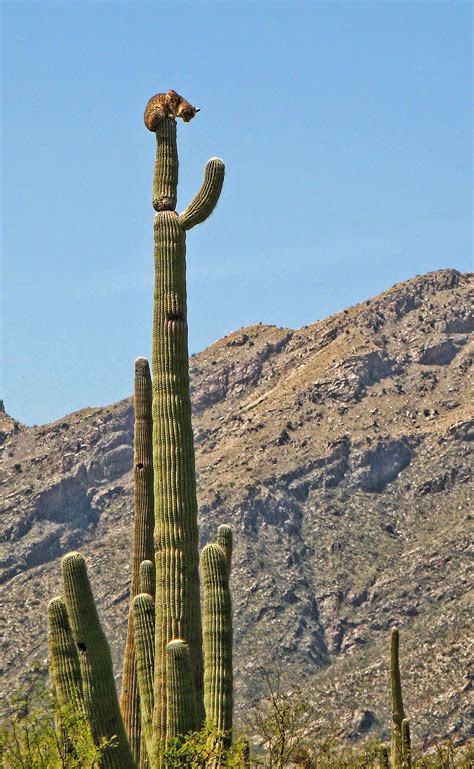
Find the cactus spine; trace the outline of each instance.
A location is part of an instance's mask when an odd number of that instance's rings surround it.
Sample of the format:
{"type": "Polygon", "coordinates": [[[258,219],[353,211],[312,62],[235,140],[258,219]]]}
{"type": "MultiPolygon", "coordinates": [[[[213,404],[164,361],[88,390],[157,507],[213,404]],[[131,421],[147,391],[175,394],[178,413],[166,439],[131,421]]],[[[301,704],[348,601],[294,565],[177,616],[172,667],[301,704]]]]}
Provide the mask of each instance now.
{"type": "Polygon", "coordinates": [[[391,634],[390,657],[391,693],[392,707],[392,728],[391,751],[391,763],[392,769],[400,769],[402,762],[402,722],[405,717],[402,694],[400,668],[399,665],[399,633],[398,629],[394,628],[391,634]]]}
{"type": "Polygon", "coordinates": [[[140,760],[141,747],[140,705],[135,655],[132,610],[132,601],[139,592],[140,571],[142,562],[149,562],[154,556],[153,536],[154,528],[154,505],[152,435],[152,388],[150,371],[148,361],[144,358],[138,358],[135,362],[134,393],[134,524],[131,575],[130,608],[124,656],[120,704],[126,729],[134,757],[138,765],[147,767],[146,759],[140,760]]]}
{"type": "Polygon", "coordinates": [[[176,124],[174,118],[166,117],[156,127],[157,146],[153,190],[153,205],[155,209],[154,236],[155,279],[152,364],[153,372],[153,434],[155,501],[155,544],[157,600],[156,613],[155,696],[153,726],[155,743],[154,758],[157,762],[168,735],[167,703],[171,695],[167,688],[167,644],[174,639],[184,639],[188,645],[196,695],[196,720],[191,728],[197,728],[204,719],[203,688],[202,638],[200,611],[197,509],[194,451],[189,386],[185,261],[185,231],[207,217],[217,202],[223,181],[224,165],[218,158],[209,161],[204,183],[193,202],[180,218],[175,210],[178,175],[178,158],[176,142],[176,124]]]}
{"type": "Polygon", "coordinates": [[[225,552],[219,544],[208,544],[203,549],[201,556],[201,565],[204,593],[203,616],[203,640],[205,669],[204,678],[204,699],[207,720],[220,736],[219,740],[223,748],[227,747],[230,743],[232,724],[233,700],[232,635],[232,611],[229,584],[229,570],[225,552]]]}
{"type": "Polygon", "coordinates": [[[70,553],[62,559],[62,567],[65,601],[67,612],[75,642],[78,649],[85,709],[88,716],[95,741],[99,744],[104,737],[110,742],[101,761],[101,769],[135,769],[135,764],[125,730],[120,710],[114,679],[110,649],[100,623],[88,577],[84,558],[78,553],[70,553]]]}

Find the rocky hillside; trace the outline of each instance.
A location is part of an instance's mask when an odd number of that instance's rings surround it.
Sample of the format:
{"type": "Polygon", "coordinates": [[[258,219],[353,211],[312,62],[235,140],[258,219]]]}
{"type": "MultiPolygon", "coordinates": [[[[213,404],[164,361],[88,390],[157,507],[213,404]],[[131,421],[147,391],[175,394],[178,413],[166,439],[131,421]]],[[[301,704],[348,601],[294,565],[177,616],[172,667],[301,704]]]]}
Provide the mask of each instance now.
{"type": "MultiPolygon", "coordinates": [[[[321,726],[356,737],[369,730],[386,733],[389,722],[387,651],[390,626],[399,626],[406,705],[418,744],[449,733],[460,739],[469,731],[468,598],[469,442],[473,435],[469,407],[470,337],[474,324],[469,312],[469,276],[447,269],[401,283],[378,297],[297,331],[258,324],[233,333],[192,358],[191,366],[202,541],[212,537],[219,522],[230,522],[235,529],[236,549],[233,583],[236,649],[237,695],[240,717],[245,721],[247,701],[258,696],[258,667],[280,665],[292,680],[302,680],[316,706],[321,726]]],[[[124,640],[129,584],[129,547],[132,518],[133,415],[131,398],[107,407],[84,409],[50,425],[27,428],[0,414],[5,473],[1,568],[3,621],[2,670],[5,691],[16,685],[32,660],[46,658],[45,616],[47,600],[60,591],[59,558],[67,550],[80,548],[87,558],[100,610],[118,664],[124,640]]]]}

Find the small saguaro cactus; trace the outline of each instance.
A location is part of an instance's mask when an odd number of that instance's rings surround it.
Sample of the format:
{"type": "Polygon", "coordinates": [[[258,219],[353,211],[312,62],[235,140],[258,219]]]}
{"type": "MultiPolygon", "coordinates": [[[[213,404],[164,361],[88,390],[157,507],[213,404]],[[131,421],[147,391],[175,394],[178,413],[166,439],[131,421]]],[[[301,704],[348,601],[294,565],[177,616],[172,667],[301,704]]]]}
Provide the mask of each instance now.
{"type": "Polygon", "coordinates": [[[126,729],[136,763],[143,769],[148,765],[145,759],[141,760],[141,726],[138,684],[134,646],[133,621],[131,607],[133,600],[140,590],[139,584],[141,564],[154,558],[153,534],[154,530],[154,507],[152,429],[152,385],[148,361],[141,356],[135,361],[134,396],[134,524],[131,572],[130,607],[123,665],[120,704],[126,729]]]}
{"type": "Polygon", "coordinates": [[[391,763],[392,769],[400,769],[402,762],[402,723],[405,716],[402,694],[400,669],[399,662],[399,633],[398,629],[394,628],[391,634],[390,657],[391,695],[392,705],[392,727],[391,750],[391,763]]]}
{"type": "MultiPolygon", "coordinates": [[[[64,595],[67,614],[79,659],[84,707],[90,723],[94,739],[98,745],[105,739],[107,746],[101,759],[101,769],[135,769],[135,764],[125,730],[116,691],[110,649],[100,623],[88,577],[85,561],[79,553],[72,552],[63,557],[62,566],[64,595]]],[[[52,669],[59,669],[59,659],[53,650],[50,665],[52,669]]]]}
{"type": "Polygon", "coordinates": [[[232,610],[229,586],[229,568],[225,552],[219,544],[208,544],[203,549],[201,556],[201,566],[204,596],[203,607],[204,687],[204,697],[206,717],[211,727],[215,729],[218,735],[218,739],[224,749],[230,745],[232,725],[233,703],[232,631],[232,610]]]}
{"type": "Polygon", "coordinates": [[[167,685],[168,643],[175,639],[184,639],[188,645],[196,694],[196,721],[192,728],[197,728],[204,722],[202,636],[200,608],[199,567],[195,465],[189,385],[188,340],[186,294],[186,231],[207,218],[212,212],[219,198],[224,178],[224,163],[216,157],[207,162],[203,184],[194,199],[181,215],[176,212],[178,173],[178,158],[176,140],[176,115],[188,122],[197,110],[174,92],[152,96],[145,109],[145,124],[156,136],[156,157],[153,186],[155,283],[152,353],[153,393],[153,428],[155,507],[156,611],[156,641],[153,730],[155,743],[154,761],[158,762],[168,735],[167,704],[172,695],[167,685]]]}

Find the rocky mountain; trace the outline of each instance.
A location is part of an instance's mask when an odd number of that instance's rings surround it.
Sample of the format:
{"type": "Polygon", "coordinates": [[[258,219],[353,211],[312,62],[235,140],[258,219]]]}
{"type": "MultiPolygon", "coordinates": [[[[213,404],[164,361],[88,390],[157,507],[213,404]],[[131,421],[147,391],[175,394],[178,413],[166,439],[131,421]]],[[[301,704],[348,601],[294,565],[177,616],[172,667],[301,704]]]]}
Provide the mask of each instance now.
{"type": "MultiPolygon", "coordinates": [[[[259,668],[281,667],[290,682],[301,681],[317,709],[317,724],[355,738],[370,731],[389,733],[388,661],[389,629],[396,624],[401,629],[401,655],[406,705],[417,745],[451,733],[460,742],[469,731],[469,524],[469,449],[473,434],[468,388],[474,323],[470,310],[471,277],[444,269],[399,284],[377,297],[298,331],[256,324],[231,334],[190,359],[202,542],[212,538],[219,522],[232,523],[236,540],[233,574],[238,715],[245,723],[248,701],[260,696],[259,668]]],[[[104,408],[87,408],[46,426],[24,427],[3,413],[0,417],[4,472],[1,573],[3,626],[2,675],[5,693],[16,686],[33,659],[46,664],[45,614],[48,599],[60,592],[59,556],[71,549],[80,549],[85,555],[118,672],[126,628],[132,512],[133,411],[131,398],[104,408]]]]}

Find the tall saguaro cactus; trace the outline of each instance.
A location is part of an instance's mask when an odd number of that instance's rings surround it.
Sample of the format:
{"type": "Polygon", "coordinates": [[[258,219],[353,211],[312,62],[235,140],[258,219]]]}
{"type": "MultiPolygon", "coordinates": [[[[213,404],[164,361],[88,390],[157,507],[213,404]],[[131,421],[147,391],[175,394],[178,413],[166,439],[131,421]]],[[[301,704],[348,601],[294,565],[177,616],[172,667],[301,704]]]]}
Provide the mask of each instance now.
{"type": "Polygon", "coordinates": [[[153,535],[154,531],[154,505],[152,435],[152,388],[150,371],[148,361],[144,358],[138,358],[135,362],[134,395],[134,524],[131,575],[130,608],[124,656],[120,703],[126,730],[128,735],[135,760],[140,767],[147,767],[146,758],[140,758],[141,750],[141,721],[132,611],[133,600],[140,591],[140,571],[142,563],[150,562],[154,555],[153,535]]]}
{"type": "Polygon", "coordinates": [[[200,609],[198,538],[195,464],[189,389],[188,343],[186,292],[186,231],[209,216],[218,200],[224,177],[224,163],[215,157],[208,162],[202,187],[186,210],[180,215],[175,211],[178,179],[178,158],[176,142],[176,123],[173,116],[165,116],[153,125],[157,142],[152,204],[155,209],[154,238],[155,280],[152,355],[153,387],[153,426],[155,509],[155,545],[157,602],[156,607],[155,699],[153,725],[156,757],[167,737],[167,704],[171,695],[167,688],[168,643],[174,639],[184,639],[188,645],[196,694],[196,728],[204,721],[202,639],[200,609]]]}
{"type": "Polygon", "coordinates": [[[405,717],[402,694],[400,669],[399,662],[399,633],[398,629],[394,628],[391,634],[390,658],[391,696],[392,700],[392,726],[391,749],[391,765],[392,769],[399,769],[402,765],[402,723],[405,717]]]}

